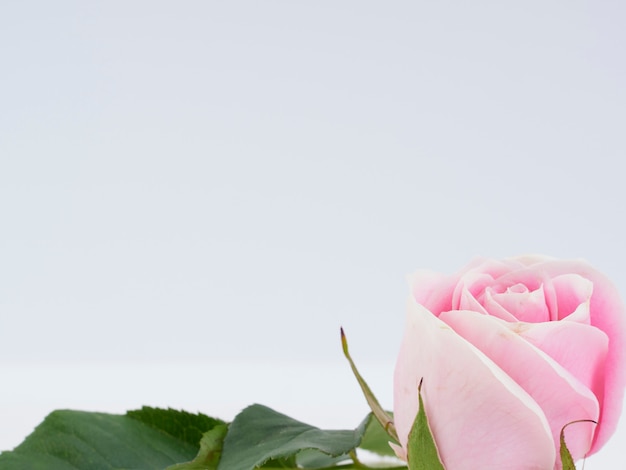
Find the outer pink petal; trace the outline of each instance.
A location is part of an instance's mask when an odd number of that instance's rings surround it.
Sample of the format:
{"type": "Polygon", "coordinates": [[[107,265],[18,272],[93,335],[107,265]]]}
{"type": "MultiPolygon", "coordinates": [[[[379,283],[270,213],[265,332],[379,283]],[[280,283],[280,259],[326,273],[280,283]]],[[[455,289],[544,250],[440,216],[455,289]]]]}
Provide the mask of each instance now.
{"type": "MultiPolygon", "coordinates": [[[[608,338],[603,332],[593,326],[565,320],[565,321],[536,324],[525,324],[519,331],[520,336],[547,354],[579,380],[582,384],[591,390],[598,398],[601,410],[604,403],[605,371],[603,367],[608,349],[608,338]]],[[[605,424],[600,415],[600,420],[596,430],[596,437],[605,424]]],[[[592,446],[591,453],[596,448],[592,446]]]]}
{"type": "MultiPolygon", "coordinates": [[[[559,449],[559,437],[561,429],[567,424],[576,420],[589,419],[598,420],[599,406],[595,395],[571,374],[546,354],[525,340],[514,331],[515,325],[479,313],[467,311],[453,311],[441,314],[440,319],[449,325],[459,334],[487,355],[533,398],[544,411],[552,430],[552,436],[556,453],[559,449]]],[[[566,429],[567,445],[575,461],[584,457],[591,447],[595,426],[591,423],[581,423],[566,429]]]]}
{"type": "MultiPolygon", "coordinates": [[[[592,282],[577,274],[565,274],[554,277],[552,280],[556,296],[558,307],[558,320],[568,317],[577,310],[580,305],[588,303],[591,298],[593,290],[593,286],[592,282]]],[[[589,323],[590,319],[588,315],[583,318],[571,317],[567,320],[581,321],[585,323],[589,323]]]]}
{"type": "Polygon", "coordinates": [[[534,268],[542,271],[553,277],[563,274],[575,273],[593,282],[593,292],[590,304],[590,322],[608,335],[608,349],[604,366],[605,372],[604,389],[603,396],[599,396],[601,405],[601,421],[596,432],[596,437],[591,453],[598,451],[615,431],[621,413],[626,385],[626,309],[615,287],[608,278],[582,261],[563,261],[555,260],[537,264],[534,268]]]}
{"type": "Polygon", "coordinates": [[[488,258],[477,258],[468,266],[466,268],[464,272],[474,271],[487,274],[494,278],[497,278],[513,270],[521,269],[524,265],[514,258],[500,260],[488,258]]]}
{"type": "Polygon", "coordinates": [[[526,254],[528,255],[523,255],[515,257],[507,258],[506,261],[510,261],[519,263],[524,266],[530,266],[541,263],[555,260],[556,258],[544,255],[536,254],[526,254]]]}
{"type": "Polygon", "coordinates": [[[424,307],[410,299],[407,317],[407,325],[395,372],[394,387],[394,404],[395,422],[401,444],[406,448],[408,434],[417,413],[418,403],[417,389],[419,381],[423,378],[423,397],[431,428],[446,470],[545,470],[554,468],[556,456],[551,433],[545,416],[537,404],[523,389],[481,352],[461,337],[424,307]]]}
{"type": "Polygon", "coordinates": [[[519,269],[522,265],[513,261],[502,261],[483,258],[476,258],[458,272],[452,275],[444,275],[440,273],[428,270],[418,270],[408,277],[414,299],[438,316],[439,312],[455,309],[459,306],[453,306],[453,298],[454,292],[460,280],[466,276],[472,277],[472,273],[485,274],[490,278],[501,276],[512,269],[519,269]]]}
{"type": "Polygon", "coordinates": [[[409,276],[408,279],[412,294],[415,300],[433,312],[437,314],[442,311],[452,310],[452,295],[460,276],[458,274],[453,276],[447,276],[433,271],[425,270],[418,270],[409,276]]]}

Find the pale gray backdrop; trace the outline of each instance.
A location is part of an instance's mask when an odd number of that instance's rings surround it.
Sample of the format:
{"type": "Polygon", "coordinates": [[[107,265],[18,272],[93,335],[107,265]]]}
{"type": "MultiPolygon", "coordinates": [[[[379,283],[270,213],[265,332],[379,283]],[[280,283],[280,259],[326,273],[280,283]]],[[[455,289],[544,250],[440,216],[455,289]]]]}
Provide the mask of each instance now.
{"type": "MultiPolygon", "coordinates": [[[[393,364],[403,326],[407,274],[418,266],[451,272],[477,255],[501,257],[531,252],[586,259],[610,276],[626,295],[626,225],[624,221],[626,132],[626,4],[618,1],[439,1],[419,2],[325,1],[203,2],[123,1],[8,1],[0,3],[0,367],[34,372],[40,365],[163,362],[256,363],[270,367],[284,359],[307,362],[339,362],[338,327],[345,326],[361,360],[393,364]]],[[[7,447],[15,445],[42,416],[26,424],[0,418],[7,447]],[[13,423],[26,429],[11,433],[13,423]]],[[[22,396],[30,382],[16,379],[2,405],[13,408],[8,397],[22,396]]]]}

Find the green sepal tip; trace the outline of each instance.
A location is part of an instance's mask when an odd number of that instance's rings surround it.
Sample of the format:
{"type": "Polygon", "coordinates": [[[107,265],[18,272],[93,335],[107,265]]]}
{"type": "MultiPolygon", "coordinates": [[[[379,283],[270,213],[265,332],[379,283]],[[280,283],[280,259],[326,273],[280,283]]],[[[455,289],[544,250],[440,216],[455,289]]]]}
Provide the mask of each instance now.
{"type": "Polygon", "coordinates": [[[342,348],[345,356],[349,363],[353,373],[359,384],[367,402],[375,417],[387,433],[396,443],[399,442],[396,430],[391,416],[384,410],[364,379],[363,379],[349,353],[347,338],[343,329],[344,328],[340,328],[342,348]]]}
{"type": "Polygon", "coordinates": [[[445,470],[443,465],[440,460],[436,444],[429,426],[421,391],[423,378],[418,385],[418,393],[419,409],[408,437],[407,453],[408,465],[409,470],[445,470]]]}
{"type": "Polygon", "coordinates": [[[575,464],[570,452],[566,445],[564,432],[567,427],[572,424],[586,422],[591,422],[597,424],[597,422],[593,420],[586,419],[584,420],[578,420],[570,422],[564,425],[561,430],[560,435],[560,456],[563,470],[576,470],[575,464]]]}

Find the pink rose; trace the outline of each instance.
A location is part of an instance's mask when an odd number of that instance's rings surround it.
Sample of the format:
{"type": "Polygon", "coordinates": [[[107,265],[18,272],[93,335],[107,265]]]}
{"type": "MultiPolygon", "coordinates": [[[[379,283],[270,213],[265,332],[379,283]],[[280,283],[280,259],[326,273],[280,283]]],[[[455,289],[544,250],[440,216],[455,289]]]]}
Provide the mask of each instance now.
{"type": "Polygon", "coordinates": [[[621,410],[626,382],[626,312],[615,288],[606,277],[583,262],[529,256],[500,261],[488,259],[477,260],[452,277],[420,270],[411,279],[412,296],[409,301],[406,329],[395,371],[394,388],[394,420],[402,448],[396,451],[401,458],[406,458],[407,437],[418,410],[418,382],[423,378],[422,394],[425,408],[442,463],[447,470],[527,469],[548,470],[561,468],[559,453],[559,434],[565,424],[578,420],[595,420],[598,424],[586,422],[573,424],[565,429],[566,443],[575,461],[600,449],[614,432],[621,410]]]}

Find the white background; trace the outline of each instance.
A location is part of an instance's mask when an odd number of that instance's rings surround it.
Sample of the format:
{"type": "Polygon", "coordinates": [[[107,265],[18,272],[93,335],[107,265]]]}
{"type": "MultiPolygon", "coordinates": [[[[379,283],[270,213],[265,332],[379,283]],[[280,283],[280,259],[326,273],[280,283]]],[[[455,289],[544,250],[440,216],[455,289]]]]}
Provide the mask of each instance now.
{"type": "MultiPolygon", "coordinates": [[[[269,404],[321,426],[354,427],[366,409],[342,359],[337,335],[340,324],[348,331],[355,355],[369,370],[373,387],[391,407],[391,375],[403,325],[407,273],[420,266],[452,273],[476,255],[503,257],[532,252],[568,258],[586,258],[626,292],[624,157],[626,153],[626,5],[620,1],[422,2],[320,1],[316,2],[6,1],[0,7],[0,450],[15,447],[49,411],[57,407],[121,411],[142,403],[198,410],[228,418],[253,401],[269,404]]],[[[626,465],[626,422],[608,447],[586,463],[587,470],[615,468],[626,465]]]]}

